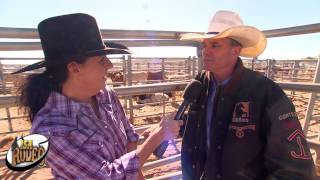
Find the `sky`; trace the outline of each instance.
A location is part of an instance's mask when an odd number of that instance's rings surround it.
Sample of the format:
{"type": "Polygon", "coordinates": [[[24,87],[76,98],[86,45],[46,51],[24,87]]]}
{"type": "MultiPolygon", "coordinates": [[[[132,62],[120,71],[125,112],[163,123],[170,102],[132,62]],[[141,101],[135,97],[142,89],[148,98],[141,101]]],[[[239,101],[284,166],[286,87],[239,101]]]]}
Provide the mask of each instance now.
{"type": "MultiPolygon", "coordinates": [[[[199,32],[206,32],[208,27],[209,21],[216,11],[221,10],[230,10],[238,13],[246,25],[254,26],[261,30],[266,30],[311,24],[320,23],[320,0],[305,0],[301,1],[295,0],[222,0],[145,0],[82,0],[30,0],[26,1],[20,0],[0,0],[0,27],[36,28],[39,22],[49,17],[65,14],[74,13],[87,13],[93,15],[97,20],[100,29],[150,30],[194,31],[199,32]]],[[[269,38],[267,48],[259,58],[292,59],[300,59],[308,56],[313,57],[318,57],[320,53],[320,33],[309,34],[285,37],[269,38]]],[[[161,48],[131,48],[134,52],[134,56],[164,57],[193,56],[197,55],[194,48],[165,47],[161,48]]],[[[31,52],[0,52],[0,57],[34,57],[43,56],[40,50],[31,52]]],[[[6,39],[1,41],[11,41],[6,39]]]]}

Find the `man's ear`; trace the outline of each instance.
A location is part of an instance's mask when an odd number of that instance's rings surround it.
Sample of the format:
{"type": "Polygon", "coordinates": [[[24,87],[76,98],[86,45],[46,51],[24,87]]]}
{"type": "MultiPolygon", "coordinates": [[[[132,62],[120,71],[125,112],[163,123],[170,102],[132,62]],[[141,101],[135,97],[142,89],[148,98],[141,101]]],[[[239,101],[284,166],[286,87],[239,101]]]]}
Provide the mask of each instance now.
{"type": "Polygon", "coordinates": [[[241,48],[241,46],[235,46],[237,47],[233,47],[232,50],[232,55],[236,56],[237,58],[240,54],[241,48]]]}
{"type": "Polygon", "coordinates": [[[67,68],[69,73],[78,73],[80,70],[79,64],[74,61],[71,62],[67,64],[67,68]]]}

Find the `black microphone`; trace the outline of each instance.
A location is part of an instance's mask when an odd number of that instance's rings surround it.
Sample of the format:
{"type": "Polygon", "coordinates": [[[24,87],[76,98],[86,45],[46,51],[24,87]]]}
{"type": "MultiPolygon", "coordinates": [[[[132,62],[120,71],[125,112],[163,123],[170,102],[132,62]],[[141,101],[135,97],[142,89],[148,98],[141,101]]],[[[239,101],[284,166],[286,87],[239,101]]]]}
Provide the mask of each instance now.
{"type": "MultiPolygon", "coordinates": [[[[191,103],[195,101],[200,95],[202,88],[202,84],[201,82],[197,80],[194,80],[188,84],[184,91],[183,95],[183,99],[184,99],[182,103],[179,107],[174,119],[177,120],[182,120],[182,118],[186,110],[190,104],[191,103]]],[[[153,152],[153,154],[159,158],[162,158],[163,155],[166,150],[168,145],[168,141],[163,141],[153,152]]]]}

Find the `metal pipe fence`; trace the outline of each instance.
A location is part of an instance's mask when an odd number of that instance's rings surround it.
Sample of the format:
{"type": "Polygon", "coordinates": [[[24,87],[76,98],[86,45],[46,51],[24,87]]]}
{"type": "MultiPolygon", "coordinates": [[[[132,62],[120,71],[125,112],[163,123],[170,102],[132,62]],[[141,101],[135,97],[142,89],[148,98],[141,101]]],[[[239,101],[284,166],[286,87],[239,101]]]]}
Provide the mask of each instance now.
{"type": "MultiPolygon", "coordinates": [[[[140,85],[135,84],[133,73],[140,71],[144,72],[161,71],[164,77],[162,82],[181,80],[191,80],[197,73],[203,69],[202,55],[199,43],[195,42],[179,40],[180,35],[187,32],[169,31],[139,31],[117,30],[102,30],[102,36],[126,45],[130,47],[161,46],[189,46],[197,48],[197,57],[179,58],[137,58],[129,56],[123,56],[114,61],[115,66],[111,72],[119,72],[123,73],[123,82],[109,82],[113,86],[122,85],[119,87],[115,87],[132,121],[136,118],[142,118],[139,116],[134,116],[134,109],[140,107],[134,101],[132,97],[136,95],[155,93],[161,93],[173,91],[182,91],[186,85],[186,82],[175,82],[159,84],[148,84],[158,82],[158,80],[148,80],[142,82],[147,84],[140,85]],[[170,74],[175,74],[176,78],[172,79],[166,78],[165,73],[170,74]],[[158,61],[157,63],[144,63],[151,60],[158,61]],[[130,39],[140,39],[133,41],[130,39]],[[181,77],[176,76],[180,73],[181,77]]],[[[319,98],[320,86],[319,81],[314,78],[319,72],[319,66],[316,65],[318,61],[310,60],[281,61],[272,59],[260,60],[254,58],[243,60],[246,67],[259,72],[271,79],[278,81],[287,81],[279,83],[282,88],[291,92],[291,97],[305,101],[305,96],[298,96],[303,92],[312,93],[309,99],[306,116],[304,120],[304,130],[308,129],[311,119],[318,118],[319,115],[313,115],[313,109],[318,108],[315,104],[319,98]],[[297,90],[300,94],[295,94],[297,90]]],[[[268,37],[277,37],[320,32],[320,23],[307,25],[262,31],[268,37]]],[[[9,38],[38,39],[37,29],[27,28],[0,28],[0,38],[9,38]]],[[[41,50],[40,43],[30,40],[30,42],[0,42],[0,51],[41,50]]],[[[9,131],[16,132],[20,132],[24,130],[15,131],[11,121],[20,117],[12,117],[10,113],[10,107],[16,106],[16,101],[17,97],[0,95],[0,109],[4,109],[9,123],[9,131]]],[[[6,71],[0,70],[0,94],[11,94],[14,87],[18,85],[14,80],[11,81],[5,78],[15,69],[9,69],[6,71]]],[[[162,113],[158,113],[156,116],[162,116],[169,111],[166,107],[167,104],[180,102],[178,98],[171,101],[164,101],[164,100],[145,105],[148,106],[160,103],[162,106],[162,113]]],[[[181,171],[175,173],[153,179],[181,178],[181,171]]],[[[319,143],[309,141],[310,147],[316,150],[317,158],[320,157],[318,151],[320,147],[319,143]]],[[[25,60],[42,60],[33,58],[25,58],[25,60]]],[[[8,58],[0,58],[0,60],[15,60],[8,58]]],[[[163,162],[153,162],[158,166],[163,162]]],[[[6,118],[1,118],[0,122],[6,120],[6,118]]],[[[41,70],[32,72],[38,74],[41,70]]],[[[140,127],[141,130],[147,126],[140,127]]]]}
{"type": "MultiPolygon", "coordinates": [[[[185,87],[187,84],[187,82],[172,82],[170,83],[149,84],[134,86],[128,86],[116,87],[114,88],[117,93],[120,97],[121,98],[131,96],[144,94],[159,93],[175,91],[182,91],[185,87]]],[[[291,90],[305,92],[309,92],[320,93],[320,84],[313,83],[288,83],[278,82],[278,83],[283,89],[287,90],[291,90]]],[[[17,106],[17,96],[12,96],[9,95],[5,96],[1,96],[0,99],[0,107],[4,108],[8,108],[12,107],[17,106]]],[[[129,107],[129,113],[133,113],[129,115],[129,117],[134,118],[134,107],[132,98],[131,97],[132,103],[129,107]]],[[[167,102],[163,102],[159,101],[160,102],[153,102],[156,104],[161,105],[173,103],[171,101],[167,102]]],[[[6,119],[4,117],[1,121],[6,119]]],[[[178,102],[180,101],[176,101],[174,102],[178,102]]],[[[167,113],[169,112],[171,111],[167,111],[167,113]]],[[[140,118],[142,117],[144,116],[140,116],[140,118]]],[[[9,119],[12,120],[12,118],[9,119]]]]}

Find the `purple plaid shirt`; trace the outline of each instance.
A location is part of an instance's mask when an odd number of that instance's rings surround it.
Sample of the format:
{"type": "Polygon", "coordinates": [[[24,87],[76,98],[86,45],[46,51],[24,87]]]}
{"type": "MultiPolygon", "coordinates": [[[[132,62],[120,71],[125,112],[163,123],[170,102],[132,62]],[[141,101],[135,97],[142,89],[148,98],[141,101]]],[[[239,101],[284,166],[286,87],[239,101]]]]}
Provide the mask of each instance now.
{"type": "Polygon", "coordinates": [[[110,179],[114,180],[121,179],[137,179],[137,175],[139,168],[139,160],[135,151],[127,152],[126,145],[129,142],[133,142],[138,141],[138,135],[134,132],[133,127],[129,122],[117,97],[114,91],[107,87],[96,95],[98,103],[101,119],[97,118],[93,110],[89,104],[74,101],[67,97],[55,92],[51,93],[45,105],[37,114],[33,121],[31,132],[44,135],[49,138],[49,151],[46,158],[48,165],[52,168],[52,172],[56,179],[110,179]]]}

